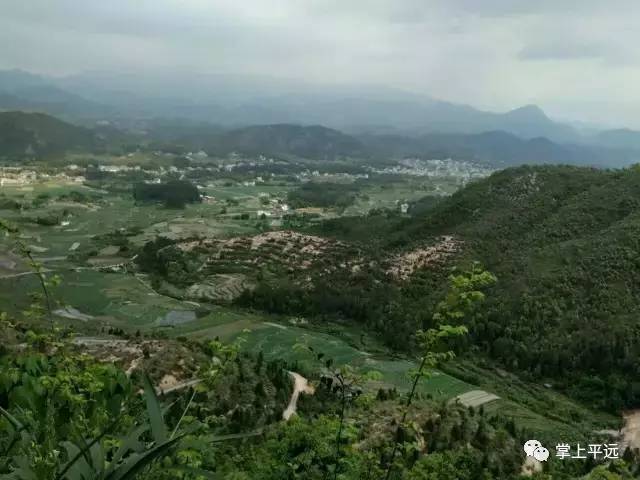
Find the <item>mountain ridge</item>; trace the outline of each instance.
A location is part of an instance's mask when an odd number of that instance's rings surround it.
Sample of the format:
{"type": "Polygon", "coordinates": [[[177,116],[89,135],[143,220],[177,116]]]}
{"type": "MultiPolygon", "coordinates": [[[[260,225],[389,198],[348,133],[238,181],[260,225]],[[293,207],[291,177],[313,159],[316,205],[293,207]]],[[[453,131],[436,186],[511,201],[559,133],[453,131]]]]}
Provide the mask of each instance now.
{"type": "Polygon", "coordinates": [[[97,147],[118,147],[123,141],[136,143],[143,148],[163,149],[165,145],[179,146],[189,151],[204,150],[213,155],[227,155],[233,152],[255,155],[295,156],[315,160],[332,160],[342,158],[368,159],[374,162],[399,160],[404,158],[437,159],[449,158],[483,164],[495,169],[524,164],[568,164],[604,167],[616,167],[628,165],[637,161],[637,150],[572,144],[559,144],[543,137],[523,139],[505,131],[491,131],[475,134],[435,133],[414,137],[384,134],[370,135],[351,135],[325,126],[282,123],[231,128],[195,123],[184,124],[178,120],[150,124],[145,134],[129,134],[114,127],[96,126],[90,129],[77,126],[43,113],[12,111],[0,113],[3,128],[4,156],[23,157],[27,149],[38,157],[80,148],[91,150],[97,147]],[[59,132],[58,138],[53,138],[52,131],[59,132]]]}
{"type": "MultiPolygon", "coordinates": [[[[292,81],[274,80],[264,83],[252,77],[212,75],[149,78],[121,75],[79,75],[57,78],[36,75],[18,70],[0,71],[0,93],[10,94],[22,100],[27,107],[49,113],[63,115],[69,120],[86,121],[133,117],[180,117],[228,126],[243,126],[268,123],[288,123],[319,124],[348,132],[356,125],[360,127],[388,125],[409,134],[440,133],[477,133],[494,130],[503,130],[525,138],[544,136],[555,141],[575,141],[579,134],[571,127],[549,119],[539,107],[525,106],[503,113],[487,112],[473,107],[380,87],[369,88],[313,86],[298,84],[292,81]],[[33,86],[59,88],[59,96],[56,103],[65,103],[66,109],[54,109],[46,103],[35,101],[24,88],[33,86]]],[[[7,108],[0,97],[0,109],[7,108]]],[[[20,104],[14,100],[11,109],[20,104]]]]}

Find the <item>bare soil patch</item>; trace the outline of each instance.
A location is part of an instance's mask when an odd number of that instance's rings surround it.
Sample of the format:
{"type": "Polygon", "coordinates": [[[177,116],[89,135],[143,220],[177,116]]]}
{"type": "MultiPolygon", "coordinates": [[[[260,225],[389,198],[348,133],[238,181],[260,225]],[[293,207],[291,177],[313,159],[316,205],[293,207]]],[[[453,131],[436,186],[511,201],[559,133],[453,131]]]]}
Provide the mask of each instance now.
{"type": "Polygon", "coordinates": [[[425,247],[418,248],[401,254],[396,256],[391,259],[392,265],[387,271],[390,275],[399,280],[408,280],[415,271],[433,265],[441,264],[453,255],[459,251],[462,245],[462,241],[456,239],[452,236],[443,236],[435,244],[425,247]]]}

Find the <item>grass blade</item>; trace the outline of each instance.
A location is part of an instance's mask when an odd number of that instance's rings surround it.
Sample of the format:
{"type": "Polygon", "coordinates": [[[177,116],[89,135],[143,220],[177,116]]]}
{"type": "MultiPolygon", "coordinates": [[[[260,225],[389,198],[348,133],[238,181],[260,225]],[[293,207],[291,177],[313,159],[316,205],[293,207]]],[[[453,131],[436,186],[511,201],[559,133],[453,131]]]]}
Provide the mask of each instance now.
{"type": "Polygon", "coordinates": [[[65,465],[60,473],[56,476],[56,480],[62,480],[71,467],[82,457],[86,460],[89,450],[96,444],[102,440],[116,425],[120,419],[119,417],[104,430],[95,438],[88,443],[84,443],[84,447],[77,452],[73,458],[65,465]]]}
{"type": "Polygon", "coordinates": [[[15,428],[16,432],[19,432],[26,428],[25,426],[12,415],[7,411],[1,407],[0,408],[0,414],[5,417],[10,424],[15,428]]]}
{"type": "Polygon", "coordinates": [[[182,434],[172,439],[159,444],[141,454],[136,454],[132,455],[118,468],[104,480],[132,480],[145,468],[153,463],[157,459],[165,455],[178,441],[182,439],[182,434]]]}
{"type": "Polygon", "coordinates": [[[166,441],[168,437],[167,431],[160,405],[155,389],[152,384],[149,376],[145,374],[144,377],[144,388],[148,413],[149,415],[152,434],[155,442],[159,444],[166,441]]]}

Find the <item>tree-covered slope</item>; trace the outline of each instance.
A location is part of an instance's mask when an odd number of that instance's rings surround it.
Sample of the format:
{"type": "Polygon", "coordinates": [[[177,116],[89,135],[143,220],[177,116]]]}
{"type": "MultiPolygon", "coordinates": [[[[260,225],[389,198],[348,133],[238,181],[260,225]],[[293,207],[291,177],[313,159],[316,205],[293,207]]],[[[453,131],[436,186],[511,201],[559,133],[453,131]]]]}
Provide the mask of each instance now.
{"type": "Polygon", "coordinates": [[[305,126],[289,124],[276,124],[274,125],[258,125],[229,131],[211,139],[206,147],[212,151],[224,153],[234,151],[253,154],[287,154],[316,159],[332,159],[345,156],[361,156],[364,151],[363,145],[355,138],[333,129],[320,126],[305,126]]]}
{"type": "MultiPolygon", "coordinates": [[[[458,262],[479,260],[499,278],[492,307],[487,319],[472,327],[472,334],[478,346],[511,368],[530,372],[538,378],[549,378],[559,385],[568,385],[582,397],[614,407],[637,404],[640,400],[639,367],[637,363],[640,353],[640,173],[635,169],[620,171],[604,171],[561,166],[557,167],[523,167],[499,172],[460,191],[419,218],[408,219],[392,236],[395,242],[418,242],[435,235],[452,234],[464,243],[458,262]]],[[[430,277],[441,273],[425,270],[416,275],[430,277]]]]}
{"type": "Polygon", "coordinates": [[[9,158],[43,156],[55,154],[74,149],[87,149],[93,146],[95,141],[94,133],[89,130],[75,126],[45,114],[39,113],[29,113],[17,112],[0,112],[0,156],[9,158]]]}

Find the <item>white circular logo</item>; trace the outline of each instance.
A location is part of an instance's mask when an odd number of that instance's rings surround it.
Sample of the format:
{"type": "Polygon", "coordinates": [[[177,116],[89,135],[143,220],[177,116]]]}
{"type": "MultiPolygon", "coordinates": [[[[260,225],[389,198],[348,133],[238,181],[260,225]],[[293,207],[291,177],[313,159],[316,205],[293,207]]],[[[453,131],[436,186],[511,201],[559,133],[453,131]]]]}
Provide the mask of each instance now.
{"type": "Polygon", "coordinates": [[[542,447],[542,445],[539,441],[535,440],[528,440],[524,445],[524,450],[528,457],[529,456],[534,456],[534,451],[538,448],[542,447]]]}
{"type": "Polygon", "coordinates": [[[547,461],[549,457],[549,452],[546,448],[541,446],[541,447],[536,448],[533,453],[533,457],[537,460],[541,462],[547,461]]]}

